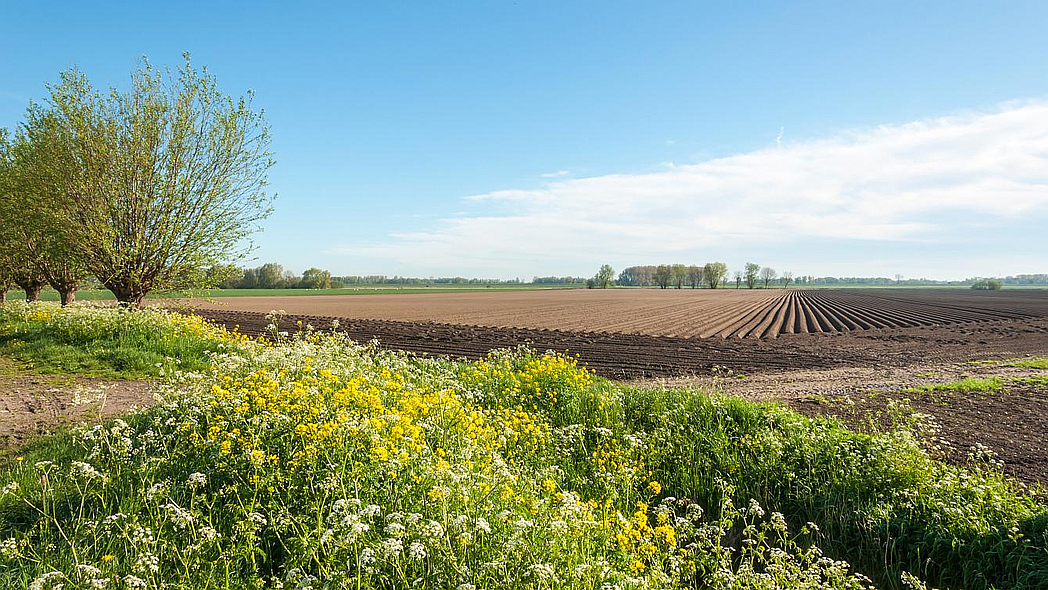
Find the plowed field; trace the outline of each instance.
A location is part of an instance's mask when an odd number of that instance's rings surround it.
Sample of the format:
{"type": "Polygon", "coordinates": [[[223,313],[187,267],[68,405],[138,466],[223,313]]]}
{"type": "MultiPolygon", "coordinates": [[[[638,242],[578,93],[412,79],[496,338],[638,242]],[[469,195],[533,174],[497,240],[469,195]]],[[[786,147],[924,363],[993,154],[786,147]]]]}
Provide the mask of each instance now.
{"type": "Polygon", "coordinates": [[[379,340],[385,347],[415,352],[478,358],[493,349],[526,344],[540,350],[569,351],[603,376],[622,379],[708,374],[729,369],[737,373],[764,373],[849,366],[877,367],[1000,358],[1048,352],[1048,291],[1006,291],[1002,292],[869,290],[839,291],[797,291],[583,290],[552,292],[264,298],[233,298],[198,308],[199,313],[231,327],[238,324],[246,333],[262,333],[268,322],[263,315],[274,308],[288,311],[281,329],[294,331],[297,319],[323,330],[337,317],[341,330],[357,341],[379,340]]]}
{"type": "Polygon", "coordinates": [[[431,322],[460,325],[590,332],[607,332],[677,337],[776,338],[782,335],[934,326],[1010,319],[1018,320],[1048,316],[1048,291],[1017,291],[979,292],[968,290],[846,290],[824,291],[802,290],[617,290],[594,290],[297,297],[260,297],[220,299],[201,308],[264,312],[280,308],[291,314],[408,322],[431,322]]]}

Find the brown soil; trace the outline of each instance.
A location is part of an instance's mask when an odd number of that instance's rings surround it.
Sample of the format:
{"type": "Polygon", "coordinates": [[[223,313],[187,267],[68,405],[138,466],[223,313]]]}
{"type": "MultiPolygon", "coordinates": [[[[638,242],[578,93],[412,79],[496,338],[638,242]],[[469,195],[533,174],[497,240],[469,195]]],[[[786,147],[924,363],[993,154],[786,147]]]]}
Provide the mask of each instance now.
{"type": "Polygon", "coordinates": [[[959,289],[933,290],[866,289],[862,290],[751,290],[633,289],[456,293],[221,298],[210,301],[191,302],[199,309],[266,312],[280,308],[291,314],[419,323],[424,322],[508,328],[642,334],[680,338],[703,337],[743,337],[768,339],[790,334],[848,332],[1043,317],[1048,317],[1048,290],[1012,290],[985,292],[959,289]]]}
{"type": "MultiPolygon", "coordinates": [[[[289,315],[284,318],[279,329],[294,331],[298,320],[322,330],[338,318],[340,331],[363,343],[377,338],[384,347],[426,354],[479,358],[491,350],[527,344],[539,350],[553,350],[573,354],[600,375],[617,379],[628,379],[706,375],[728,369],[738,373],[772,373],[790,370],[853,367],[879,368],[905,366],[923,362],[950,362],[1003,358],[1048,352],[1048,319],[1022,320],[1003,320],[911,328],[795,335],[772,339],[678,338],[638,334],[578,332],[520,328],[499,328],[447,324],[356,319],[309,315],[289,315]]],[[[263,334],[269,322],[263,313],[201,309],[196,312],[217,322],[253,335],[263,334]]]]}
{"type": "Polygon", "coordinates": [[[99,420],[126,413],[133,408],[151,405],[153,401],[149,381],[115,380],[61,376],[47,376],[23,374],[15,369],[8,360],[0,358],[0,429],[0,451],[19,446],[35,436],[53,431],[61,426],[83,422],[95,423],[99,420]]]}

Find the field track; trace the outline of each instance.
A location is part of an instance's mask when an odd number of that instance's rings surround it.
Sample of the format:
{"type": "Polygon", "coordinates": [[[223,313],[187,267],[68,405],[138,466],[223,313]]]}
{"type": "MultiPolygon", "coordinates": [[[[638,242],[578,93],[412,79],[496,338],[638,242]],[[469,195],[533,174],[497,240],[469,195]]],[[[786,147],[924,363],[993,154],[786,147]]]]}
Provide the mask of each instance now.
{"type": "Polygon", "coordinates": [[[847,290],[701,290],[616,289],[610,290],[591,290],[401,295],[231,298],[197,306],[202,309],[266,312],[275,309],[287,310],[288,314],[406,322],[433,322],[445,324],[583,332],[638,334],[684,338],[747,338],[772,339],[792,334],[853,332],[880,329],[894,329],[1048,317],[1048,291],[894,290],[885,289],[847,290]]]}

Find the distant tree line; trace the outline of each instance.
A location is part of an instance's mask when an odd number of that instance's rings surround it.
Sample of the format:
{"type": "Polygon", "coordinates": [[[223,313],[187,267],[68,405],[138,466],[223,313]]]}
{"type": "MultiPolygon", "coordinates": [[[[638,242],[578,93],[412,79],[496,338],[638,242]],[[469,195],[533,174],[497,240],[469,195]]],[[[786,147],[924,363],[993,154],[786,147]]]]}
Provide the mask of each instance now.
{"type": "MultiPolygon", "coordinates": [[[[288,270],[278,263],[267,263],[255,268],[243,268],[232,265],[223,265],[212,267],[211,272],[215,277],[221,277],[213,283],[224,289],[320,289],[369,286],[490,285],[515,285],[524,284],[518,279],[486,279],[455,277],[420,278],[380,275],[364,275],[333,276],[330,271],[317,268],[309,268],[300,275],[288,270]]],[[[536,277],[535,284],[582,284],[584,279],[573,277],[536,277]]]]}
{"type": "Polygon", "coordinates": [[[716,288],[721,285],[727,272],[727,267],[724,263],[714,262],[701,265],[670,264],[630,266],[624,269],[618,275],[617,284],[621,286],[636,286],[640,287],[657,286],[664,289],[669,288],[716,288]]]}
{"type": "Polygon", "coordinates": [[[1021,274],[1007,277],[972,277],[961,280],[951,281],[922,278],[907,278],[897,275],[893,278],[885,277],[829,277],[802,276],[796,278],[796,284],[806,286],[954,286],[961,287],[970,286],[978,282],[990,280],[999,282],[1004,286],[1041,286],[1048,285],[1048,274],[1021,274]]]}
{"type": "Polygon", "coordinates": [[[532,280],[532,284],[566,285],[580,285],[585,283],[586,279],[582,277],[571,277],[573,276],[558,277],[554,276],[542,277],[535,276],[532,280]]]}
{"type": "MultiPolygon", "coordinates": [[[[656,286],[664,289],[673,288],[715,288],[727,286],[728,266],[720,261],[699,265],[671,264],[630,266],[619,273],[617,284],[621,286],[656,286]]],[[[793,274],[789,272],[782,273],[781,278],[775,270],[769,267],[762,267],[754,263],[747,263],[742,270],[736,271],[733,276],[736,288],[740,288],[744,281],[748,288],[769,287],[773,284],[787,287],[793,279],[793,274]]]]}

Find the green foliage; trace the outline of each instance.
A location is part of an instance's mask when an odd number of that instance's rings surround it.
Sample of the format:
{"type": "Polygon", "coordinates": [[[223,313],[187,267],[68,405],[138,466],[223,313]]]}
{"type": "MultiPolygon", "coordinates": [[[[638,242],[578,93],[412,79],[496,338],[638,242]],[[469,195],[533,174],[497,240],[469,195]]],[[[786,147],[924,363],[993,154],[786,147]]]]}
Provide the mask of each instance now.
{"type": "Polygon", "coordinates": [[[94,90],[84,74],[74,69],[63,73],[59,83],[50,87],[49,108],[31,108],[26,125],[31,132],[53,128],[54,142],[72,165],[62,167],[54,182],[62,190],[46,204],[65,229],[71,251],[120,301],[136,305],[152,290],[180,290],[206,286],[208,269],[244,254],[258,222],[270,213],[271,196],[265,193],[267,171],[272,165],[268,127],[261,113],[251,110],[250,95],[235,99],[220,92],[215,77],[206,70],[193,68],[187,55],[177,73],[155,69],[146,61],[133,73],[130,89],[103,94],[94,90]]]}
{"type": "Polygon", "coordinates": [[[939,384],[924,385],[907,389],[907,391],[918,392],[944,391],[949,392],[998,392],[1002,390],[1004,386],[1004,380],[998,377],[978,378],[967,377],[960,380],[947,383],[939,384]]]}
{"type": "Polygon", "coordinates": [[[595,285],[600,288],[605,289],[611,286],[614,280],[614,276],[615,276],[613,268],[607,264],[603,264],[594,277],[595,285]]]}
{"type": "Polygon", "coordinates": [[[1019,359],[1007,361],[1001,364],[1007,367],[1018,367],[1048,370],[1048,356],[1042,357],[1023,359],[1019,359]]]}
{"type": "Polygon", "coordinates": [[[973,283],[970,288],[974,290],[999,290],[1003,287],[1001,281],[995,280],[980,280],[973,283]]]}
{"type": "Polygon", "coordinates": [[[221,328],[214,327],[195,316],[178,314],[150,308],[135,312],[105,308],[74,306],[59,309],[47,305],[10,302],[0,307],[0,351],[19,360],[37,372],[65,374],[73,373],[124,378],[159,375],[165,370],[203,370],[210,366],[212,355],[235,350],[242,338],[221,328]]]}
{"type": "Polygon", "coordinates": [[[665,289],[670,285],[673,279],[673,271],[671,265],[658,265],[655,270],[654,275],[654,282],[661,288],[665,289]]]}
{"type": "Polygon", "coordinates": [[[755,288],[758,280],[759,273],[761,268],[759,264],[747,262],[744,268],[744,278],[748,288],[751,289],[755,288]]]}
{"type": "Polygon", "coordinates": [[[1048,510],[1034,498],[1026,496],[992,467],[976,459],[967,470],[947,465],[928,457],[911,432],[899,431],[881,435],[854,434],[833,419],[806,419],[776,405],[758,405],[738,399],[653,390],[626,394],[626,420],[637,422],[652,435],[653,448],[658,450],[654,471],[663,475],[668,493],[694,498],[707,505],[720,499],[717,481],[730,482],[736,503],[752,497],[766,507],[783,512],[791,522],[815,521],[821,529],[825,546],[884,584],[894,587],[903,571],[918,572],[933,586],[961,588],[1034,588],[1048,573],[1048,510]]]}
{"type": "Polygon", "coordinates": [[[716,288],[724,278],[728,270],[726,263],[716,262],[708,263],[703,267],[703,276],[705,281],[710,288],[716,288]]]}
{"type": "Polygon", "coordinates": [[[332,284],[331,272],[317,268],[310,268],[303,272],[300,283],[303,288],[312,289],[330,289],[332,284]]]}

